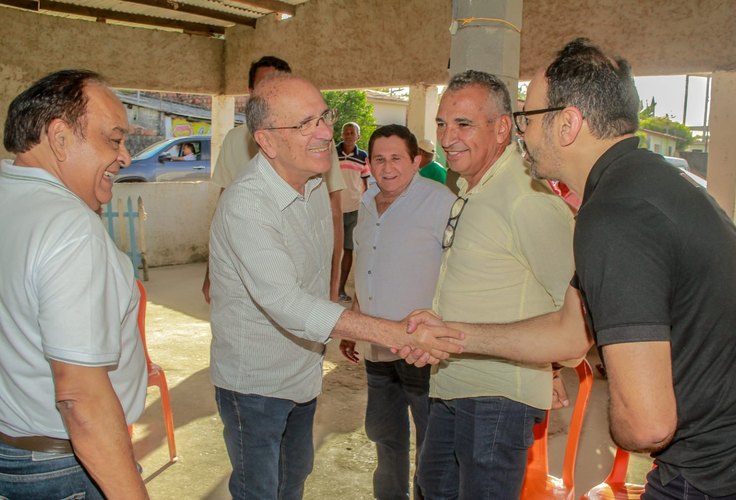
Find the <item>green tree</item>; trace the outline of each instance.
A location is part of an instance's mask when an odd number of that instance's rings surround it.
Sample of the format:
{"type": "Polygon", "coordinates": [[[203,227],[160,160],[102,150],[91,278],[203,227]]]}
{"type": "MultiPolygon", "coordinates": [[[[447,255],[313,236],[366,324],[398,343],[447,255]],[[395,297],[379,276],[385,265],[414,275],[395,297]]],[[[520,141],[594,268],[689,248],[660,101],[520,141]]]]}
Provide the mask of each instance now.
{"type": "Polygon", "coordinates": [[[639,118],[642,119],[651,118],[655,117],[656,106],[657,104],[654,97],[652,97],[651,103],[645,102],[645,104],[640,103],[640,107],[642,108],[639,113],[639,118]]]}
{"type": "Polygon", "coordinates": [[[517,100],[520,101],[525,101],[527,96],[528,86],[528,82],[524,83],[519,81],[517,89],[517,100]]]}
{"type": "Polygon", "coordinates": [[[676,150],[682,151],[693,142],[693,138],[691,130],[685,125],[673,120],[667,115],[660,117],[656,116],[656,107],[657,103],[653,96],[650,102],[640,102],[639,121],[639,130],[635,133],[640,139],[640,148],[648,148],[650,141],[644,129],[657,132],[663,133],[677,137],[676,150]]]}
{"type": "Polygon", "coordinates": [[[329,107],[337,109],[338,113],[338,117],[337,121],[334,125],[334,139],[336,143],[341,142],[341,133],[343,124],[347,122],[357,122],[361,129],[361,136],[358,142],[358,146],[362,149],[367,150],[368,141],[371,135],[376,128],[373,115],[373,105],[367,101],[365,92],[354,90],[349,91],[326,91],[322,93],[325,100],[329,107]]]}

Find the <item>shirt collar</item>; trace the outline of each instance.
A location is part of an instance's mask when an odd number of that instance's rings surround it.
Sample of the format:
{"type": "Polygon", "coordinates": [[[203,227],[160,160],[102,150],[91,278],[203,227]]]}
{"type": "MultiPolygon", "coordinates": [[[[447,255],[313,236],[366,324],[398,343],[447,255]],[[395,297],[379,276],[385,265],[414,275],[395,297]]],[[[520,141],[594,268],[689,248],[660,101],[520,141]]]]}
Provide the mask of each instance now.
{"type": "Polygon", "coordinates": [[[462,195],[472,194],[483,190],[491,178],[501,171],[508,161],[507,161],[514,153],[518,153],[518,146],[513,142],[508,144],[500,157],[492,164],[490,166],[484,174],[478,184],[471,189],[470,192],[467,191],[468,183],[464,178],[460,177],[457,182],[457,185],[462,195]]]}
{"type": "Polygon", "coordinates": [[[344,154],[346,156],[357,156],[359,148],[356,142],[354,149],[350,152],[349,153],[345,151],[343,142],[340,142],[337,146],[338,150],[344,154]]]}
{"type": "Polygon", "coordinates": [[[76,194],[71,191],[56,177],[45,169],[38,167],[19,166],[14,164],[13,160],[5,159],[0,162],[0,174],[6,177],[10,178],[41,182],[54,185],[76,196],[76,194]]]}
{"type": "Polygon", "coordinates": [[[297,199],[302,199],[308,202],[311,194],[323,181],[322,176],[318,175],[310,178],[306,183],[303,196],[298,192],[279,175],[273,168],[266,158],[259,152],[256,156],[256,164],[270,188],[273,196],[278,205],[279,209],[283,211],[297,199]]]}
{"type": "Polygon", "coordinates": [[[630,137],[622,140],[616,143],[600,156],[593,166],[587,178],[584,190],[583,200],[580,209],[584,206],[596,188],[598,184],[610,165],[618,159],[628,153],[637,149],[639,144],[639,137],[630,137]]]}
{"type": "MultiPolygon", "coordinates": [[[[368,209],[375,212],[376,210],[375,198],[380,192],[377,182],[369,187],[363,195],[361,199],[362,204],[368,209]]],[[[391,206],[402,198],[406,197],[420,176],[418,172],[412,177],[412,179],[405,189],[394,201],[391,206]]]]}

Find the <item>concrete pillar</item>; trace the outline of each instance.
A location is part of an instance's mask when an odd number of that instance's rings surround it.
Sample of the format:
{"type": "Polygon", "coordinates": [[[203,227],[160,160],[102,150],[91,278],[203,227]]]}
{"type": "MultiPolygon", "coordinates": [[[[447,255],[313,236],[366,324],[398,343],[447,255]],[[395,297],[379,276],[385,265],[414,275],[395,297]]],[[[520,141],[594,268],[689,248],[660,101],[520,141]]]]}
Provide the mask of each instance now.
{"type": "Polygon", "coordinates": [[[468,69],[480,70],[499,76],[507,85],[511,94],[512,102],[515,102],[519,75],[520,45],[523,0],[497,0],[489,1],[453,0],[453,18],[456,23],[456,29],[452,37],[451,48],[450,76],[468,69]]]}
{"type": "MultiPolygon", "coordinates": [[[[507,86],[511,95],[512,107],[516,102],[520,62],[520,36],[523,0],[495,0],[491,1],[453,0],[453,18],[451,48],[450,77],[467,69],[481,70],[499,76],[507,86]]],[[[456,193],[458,175],[448,168],[447,186],[456,193]]]]}
{"type": "Polygon", "coordinates": [[[235,97],[220,95],[212,97],[211,146],[211,168],[214,172],[214,167],[221,148],[222,143],[227,132],[234,127],[235,117],[235,97]]]}
{"type": "Polygon", "coordinates": [[[732,71],[727,72],[719,71],[713,73],[709,123],[710,137],[708,152],[708,169],[707,174],[708,190],[729,216],[732,220],[736,220],[736,150],[733,146],[733,139],[736,135],[736,99],[732,96],[736,95],[736,72],[732,71]]]}
{"type": "Polygon", "coordinates": [[[436,144],[436,130],[435,119],[438,106],[438,89],[436,85],[427,85],[421,84],[410,87],[409,102],[407,121],[408,128],[414,133],[418,140],[425,139],[429,139],[436,144]]]}

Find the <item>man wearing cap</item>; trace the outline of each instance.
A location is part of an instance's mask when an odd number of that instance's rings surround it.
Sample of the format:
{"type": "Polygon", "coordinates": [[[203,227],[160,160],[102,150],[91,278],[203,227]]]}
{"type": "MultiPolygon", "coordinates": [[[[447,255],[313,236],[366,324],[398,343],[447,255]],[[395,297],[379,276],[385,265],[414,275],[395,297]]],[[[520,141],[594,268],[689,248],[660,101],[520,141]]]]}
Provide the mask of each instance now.
{"type": "Polygon", "coordinates": [[[438,182],[442,184],[446,184],[447,171],[443,166],[434,160],[435,151],[435,147],[432,141],[425,139],[423,139],[418,142],[419,151],[421,158],[419,174],[424,177],[438,182]]]}

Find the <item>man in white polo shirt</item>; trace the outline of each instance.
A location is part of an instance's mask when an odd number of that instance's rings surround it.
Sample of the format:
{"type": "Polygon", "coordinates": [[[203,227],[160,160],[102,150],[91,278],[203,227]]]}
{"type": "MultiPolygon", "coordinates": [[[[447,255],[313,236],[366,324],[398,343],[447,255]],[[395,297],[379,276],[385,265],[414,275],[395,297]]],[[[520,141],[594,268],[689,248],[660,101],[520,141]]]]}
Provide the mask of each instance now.
{"type": "Polygon", "coordinates": [[[47,76],[16,97],[9,107],[4,134],[4,147],[16,155],[15,161],[5,160],[0,168],[0,400],[0,496],[11,498],[149,498],[136,466],[127,427],[143,412],[147,382],[145,359],[137,327],[139,296],[130,259],[113,244],[96,212],[112,198],[112,177],[131,160],[124,143],[128,130],[126,111],[118,99],[94,72],[67,69],[47,76]]]}

